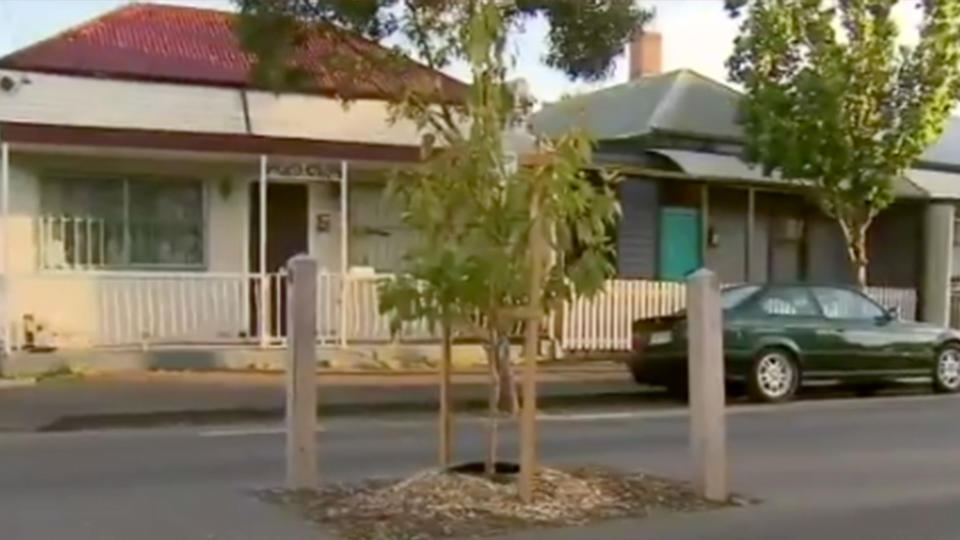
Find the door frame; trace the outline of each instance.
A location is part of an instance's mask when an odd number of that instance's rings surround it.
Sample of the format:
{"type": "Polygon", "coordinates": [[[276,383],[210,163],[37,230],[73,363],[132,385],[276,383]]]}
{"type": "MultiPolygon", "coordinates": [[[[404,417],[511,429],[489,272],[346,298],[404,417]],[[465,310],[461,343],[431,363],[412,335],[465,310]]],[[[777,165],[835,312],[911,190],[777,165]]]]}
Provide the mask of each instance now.
{"type": "MultiPolygon", "coordinates": [[[[259,275],[259,268],[252,265],[253,258],[250,250],[252,237],[251,232],[252,220],[254,213],[251,194],[251,190],[255,188],[259,189],[260,180],[253,176],[245,184],[243,222],[242,232],[244,268],[249,275],[259,275]]],[[[315,256],[315,242],[311,217],[315,215],[315,185],[321,182],[312,182],[301,179],[276,178],[270,177],[267,181],[268,204],[269,206],[269,189],[271,184],[294,184],[305,185],[307,192],[306,225],[306,240],[307,254],[315,256]]],[[[268,266],[267,273],[272,273],[268,266]]],[[[268,242],[269,240],[269,227],[268,229],[268,242]]],[[[270,215],[268,206],[268,217],[270,215]]]]}

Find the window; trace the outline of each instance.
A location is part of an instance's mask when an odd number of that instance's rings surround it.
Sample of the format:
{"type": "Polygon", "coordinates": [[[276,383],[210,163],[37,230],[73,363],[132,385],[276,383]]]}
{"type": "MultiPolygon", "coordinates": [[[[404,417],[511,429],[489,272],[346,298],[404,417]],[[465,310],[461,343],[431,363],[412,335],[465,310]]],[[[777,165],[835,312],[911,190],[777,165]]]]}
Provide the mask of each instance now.
{"type": "Polygon", "coordinates": [[[884,315],[884,310],[875,303],[861,294],[854,291],[845,289],[819,287],[821,288],[813,288],[813,293],[821,306],[825,317],[832,319],[870,320],[875,320],[884,315]]]}
{"type": "Polygon", "coordinates": [[[820,316],[817,308],[808,291],[801,287],[779,287],[767,290],[759,302],[760,310],[769,315],[780,316],[820,316]]]}
{"type": "Polygon", "coordinates": [[[738,286],[723,290],[721,298],[722,308],[724,310],[733,309],[755,294],[760,288],[759,286],[745,285],[747,286],[738,286]]]}
{"type": "Polygon", "coordinates": [[[42,181],[40,227],[40,261],[43,268],[198,268],[204,265],[204,231],[202,182],[176,179],[57,177],[42,181]]]}

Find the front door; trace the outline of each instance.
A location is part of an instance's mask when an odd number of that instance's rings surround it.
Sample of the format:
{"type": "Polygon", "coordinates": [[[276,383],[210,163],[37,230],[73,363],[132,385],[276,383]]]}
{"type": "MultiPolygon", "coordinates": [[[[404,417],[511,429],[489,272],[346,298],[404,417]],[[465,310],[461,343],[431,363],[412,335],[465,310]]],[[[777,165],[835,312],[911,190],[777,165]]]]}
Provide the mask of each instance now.
{"type": "MultiPolygon", "coordinates": [[[[298,254],[308,252],[308,191],[307,184],[273,183],[267,185],[267,197],[266,268],[269,273],[274,274],[284,267],[289,259],[298,254]]],[[[251,273],[259,273],[260,263],[260,186],[255,183],[250,186],[249,260],[251,273]]],[[[271,280],[268,302],[270,316],[269,329],[273,335],[282,336],[285,332],[285,311],[286,293],[284,280],[271,280]]],[[[252,333],[257,334],[259,330],[258,287],[254,284],[255,293],[251,295],[252,333]]]]}
{"type": "Polygon", "coordinates": [[[666,207],[661,210],[660,231],[660,241],[659,274],[661,279],[670,280],[681,280],[701,266],[701,228],[699,214],[697,210],[687,208],[671,207],[666,207]]]}

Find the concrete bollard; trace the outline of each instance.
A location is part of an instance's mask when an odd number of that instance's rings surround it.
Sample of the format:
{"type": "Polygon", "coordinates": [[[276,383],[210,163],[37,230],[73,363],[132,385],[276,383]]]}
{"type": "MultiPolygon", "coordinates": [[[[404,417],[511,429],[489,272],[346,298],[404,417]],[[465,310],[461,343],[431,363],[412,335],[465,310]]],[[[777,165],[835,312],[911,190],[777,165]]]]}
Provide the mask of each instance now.
{"type": "Polygon", "coordinates": [[[690,423],[690,443],[695,473],[695,485],[700,495],[712,501],[725,501],[728,497],[728,469],[726,451],[724,359],[723,354],[723,325],[720,293],[717,275],[706,269],[701,269],[691,275],[687,280],[688,360],[690,423]]]}
{"type": "Polygon", "coordinates": [[[289,489],[316,489],[318,482],[316,439],[317,421],[316,357],[317,285],[317,260],[305,255],[297,255],[288,261],[287,312],[288,356],[286,379],[286,484],[289,489]]]}

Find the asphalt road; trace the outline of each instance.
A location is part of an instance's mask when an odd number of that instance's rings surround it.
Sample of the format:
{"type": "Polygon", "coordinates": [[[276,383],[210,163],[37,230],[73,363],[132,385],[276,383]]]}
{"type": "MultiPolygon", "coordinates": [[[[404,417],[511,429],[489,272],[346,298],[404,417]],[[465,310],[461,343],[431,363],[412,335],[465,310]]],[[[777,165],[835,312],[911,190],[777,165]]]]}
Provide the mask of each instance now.
{"type": "MultiPolygon", "coordinates": [[[[912,396],[893,398],[804,402],[776,407],[740,406],[730,410],[729,431],[733,482],[737,492],[764,500],[761,504],[739,509],[608,524],[581,530],[538,531],[514,537],[529,539],[619,538],[777,540],[804,539],[958,539],[960,531],[960,430],[958,424],[959,398],[912,396]]],[[[0,435],[0,537],[5,540],[325,539],[325,532],[250,497],[249,489],[279,484],[282,478],[283,437],[277,426],[231,426],[34,434],[0,435]]],[[[646,411],[610,411],[554,413],[541,420],[543,458],[550,463],[606,464],[684,478],[689,474],[686,446],[687,420],[681,408],[646,411]]],[[[400,476],[430,466],[434,454],[432,417],[346,418],[326,422],[321,433],[320,467],[328,480],[347,480],[370,476],[400,476]]],[[[482,425],[467,417],[459,422],[459,457],[474,460],[482,455],[482,425]]],[[[511,436],[503,452],[515,452],[511,436]]]]}

